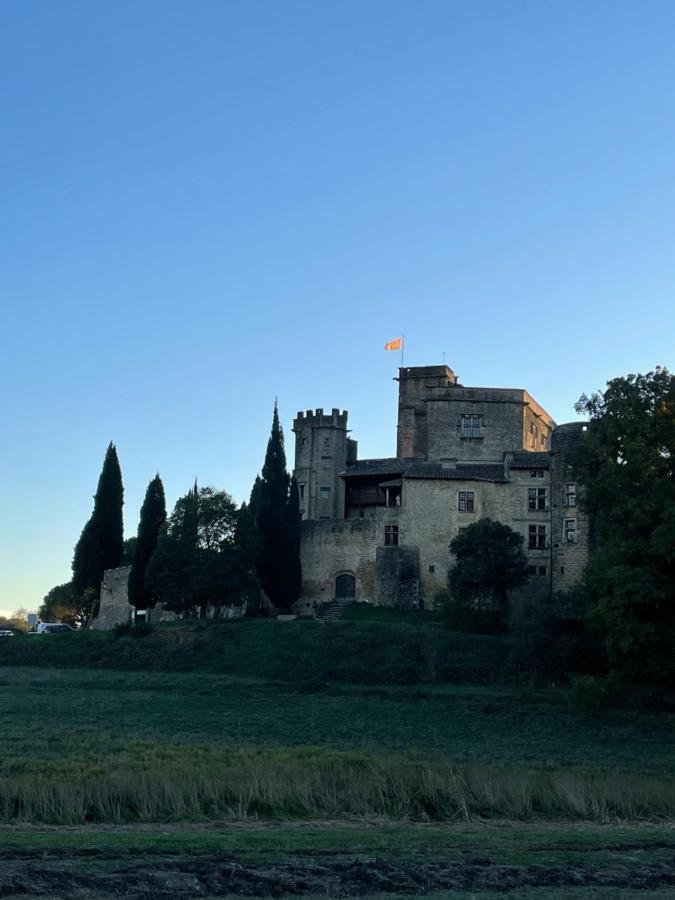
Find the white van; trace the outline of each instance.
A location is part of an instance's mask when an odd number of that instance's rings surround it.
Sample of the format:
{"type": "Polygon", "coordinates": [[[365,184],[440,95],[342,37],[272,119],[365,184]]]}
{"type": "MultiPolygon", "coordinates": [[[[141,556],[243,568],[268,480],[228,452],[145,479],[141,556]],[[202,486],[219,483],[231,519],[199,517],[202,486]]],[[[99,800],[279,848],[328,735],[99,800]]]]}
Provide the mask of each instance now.
{"type": "Polygon", "coordinates": [[[51,634],[65,632],[70,632],[76,630],[65,623],[39,623],[35,633],[40,634],[51,634]]]}

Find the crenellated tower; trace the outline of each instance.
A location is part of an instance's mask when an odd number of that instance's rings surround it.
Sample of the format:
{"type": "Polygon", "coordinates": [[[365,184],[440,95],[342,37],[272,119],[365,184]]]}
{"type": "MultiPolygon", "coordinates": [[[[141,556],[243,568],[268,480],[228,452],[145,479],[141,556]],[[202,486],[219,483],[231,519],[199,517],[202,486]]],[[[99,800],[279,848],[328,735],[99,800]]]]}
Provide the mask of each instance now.
{"type": "Polygon", "coordinates": [[[320,519],[341,518],[344,514],[344,482],[339,476],[348,464],[356,460],[356,442],[348,438],[347,420],[348,412],[333,408],[329,414],[324,414],[323,408],[298,413],[292,425],[295,436],[295,462],[294,473],[299,485],[300,503],[303,519],[320,519]]]}

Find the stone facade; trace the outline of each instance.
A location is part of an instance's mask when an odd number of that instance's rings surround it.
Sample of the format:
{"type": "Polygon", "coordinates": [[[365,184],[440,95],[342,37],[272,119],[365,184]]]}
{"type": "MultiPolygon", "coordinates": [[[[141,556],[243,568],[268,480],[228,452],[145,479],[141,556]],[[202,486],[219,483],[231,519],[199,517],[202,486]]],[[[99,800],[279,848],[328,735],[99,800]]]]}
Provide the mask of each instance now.
{"type": "Polygon", "coordinates": [[[357,460],[357,443],[348,437],[348,412],[299,412],[293,427],[296,437],[295,474],[299,484],[303,518],[302,531],[303,592],[298,607],[304,612],[339,596],[404,607],[433,605],[435,595],[446,587],[450,558],[449,543],[465,526],[486,516],[506,523],[523,535],[531,573],[526,592],[542,599],[570,588],[579,578],[588,556],[589,537],[587,524],[578,507],[576,486],[570,479],[569,454],[586,433],[580,422],[559,426],[525,390],[464,387],[448,366],[400,368],[396,458],[357,460]]]}

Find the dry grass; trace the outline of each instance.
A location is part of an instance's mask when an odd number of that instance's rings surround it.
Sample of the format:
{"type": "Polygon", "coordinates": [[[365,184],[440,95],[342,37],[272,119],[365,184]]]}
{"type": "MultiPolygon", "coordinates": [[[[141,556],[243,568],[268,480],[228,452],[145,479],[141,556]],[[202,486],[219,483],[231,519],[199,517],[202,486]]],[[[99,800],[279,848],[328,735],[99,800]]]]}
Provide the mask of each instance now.
{"type": "Polygon", "coordinates": [[[549,772],[490,769],[480,766],[454,766],[444,758],[411,759],[402,756],[328,752],[318,749],[251,749],[175,748],[168,750],[145,744],[125,757],[116,756],[107,766],[74,763],[35,775],[22,774],[0,778],[0,821],[58,824],[187,821],[220,818],[243,819],[301,819],[343,816],[377,816],[394,820],[447,820],[492,817],[526,820],[541,816],[600,821],[671,818],[675,815],[675,782],[656,777],[597,775],[560,771],[549,772]]]}

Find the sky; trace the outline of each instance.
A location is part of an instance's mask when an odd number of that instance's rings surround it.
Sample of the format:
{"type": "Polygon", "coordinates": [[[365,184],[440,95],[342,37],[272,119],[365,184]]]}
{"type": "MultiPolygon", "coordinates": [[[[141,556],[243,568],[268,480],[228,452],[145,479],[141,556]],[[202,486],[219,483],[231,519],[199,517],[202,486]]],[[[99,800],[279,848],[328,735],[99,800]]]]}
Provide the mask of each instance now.
{"type": "Polygon", "coordinates": [[[159,471],[171,506],[196,478],[245,500],[263,458],[276,397],[292,461],[292,419],[299,409],[345,407],[362,457],[394,454],[398,354],[384,352],[383,343],[405,333],[405,365],[449,364],[464,384],[526,388],[559,422],[573,420],[575,400],[621,374],[675,365],[675,3],[613,0],[492,0],[199,1],[153,0],[3,0],[0,7],[0,380],[2,391],[0,546],[0,612],[37,607],[50,587],[69,580],[73,547],[89,514],[106,445],[116,442],[125,482],[125,534],[134,535],[145,487],[159,471]]]}

